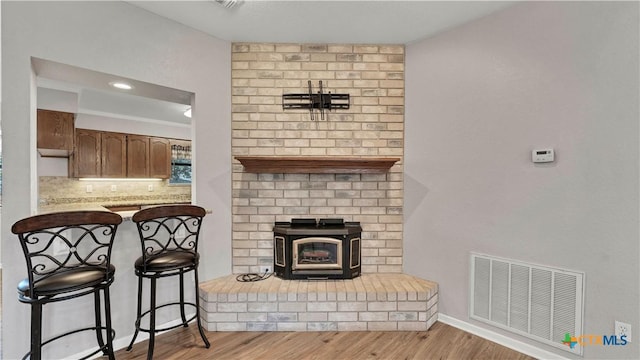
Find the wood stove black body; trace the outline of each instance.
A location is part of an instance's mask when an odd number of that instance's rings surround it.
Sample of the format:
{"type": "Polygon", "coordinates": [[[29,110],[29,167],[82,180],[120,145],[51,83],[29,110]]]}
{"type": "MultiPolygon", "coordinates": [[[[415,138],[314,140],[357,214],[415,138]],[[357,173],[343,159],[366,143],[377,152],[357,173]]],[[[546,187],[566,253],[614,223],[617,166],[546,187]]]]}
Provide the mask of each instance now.
{"type": "Polygon", "coordinates": [[[360,275],[361,265],[361,235],[362,229],[359,222],[345,222],[341,219],[292,219],[292,222],[276,222],[273,229],[274,235],[274,272],[276,276],[285,279],[351,279],[360,275]]]}

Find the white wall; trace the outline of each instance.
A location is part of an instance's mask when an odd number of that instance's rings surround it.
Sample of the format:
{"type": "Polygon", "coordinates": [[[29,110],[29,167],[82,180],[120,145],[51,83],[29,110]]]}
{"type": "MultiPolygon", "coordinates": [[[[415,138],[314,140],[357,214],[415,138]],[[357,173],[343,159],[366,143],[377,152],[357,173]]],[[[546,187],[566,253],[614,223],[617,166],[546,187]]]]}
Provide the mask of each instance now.
{"type": "Polygon", "coordinates": [[[133,134],[164,137],[178,139],[184,139],[189,140],[191,137],[191,127],[183,124],[171,124],[165,121],[139,121],[128,119],[122,119],[110,117],[84,114],[77,114],[75,121],[76,128],[80,128],[105,131],[122,132],[133,134]]]}
{"type": "MultiPolygon", "coordinates": [[[[192,138],[195,143],[195,176],[194,199],[196,203],[214,212],[206,218],[204,226],[201,269],[201,281],[231,273],[231,230],[230,201],[231,197],[230,110],[230,44],[147,12],[123,2],[10,2],[2,1],[2,126],[4,163],[2,240],[3,286],[3,357],[9,359],[21,357],[27,351],[29,341],[28,306],[19,303],[15,297],[15,286],[25,275],[24,262],[16,239],[9,227],[18,219],[30,215],[35,201],[36,174],[35,135],[35,86],[30,61],[31,56],[188,91],[195,93],[193,105],[194,123],[192,138]]],[[[133,320],[130,316],[115,316],[114,323],[119,338],[128,337],[133,320]]],[[[125,296],[114,305],[114,312],[125,306],[135,307],[125,296]]],[[[49,323],[46,332],[55,332],[59,325],[49,323]]],[[[69,351],[82,351],[76,346],[69,351]]]]}
{"type": "MultiPolygon", "coordinates": [[[[510,334],[468,319],[469,252],[473,251],[586,272],[585,334],[612,335],[614,319],[630,323],[634,330],[639,329],[639,165],[638,2],[528,2],[407,47],[406,69],[405,248],[405,272],[439,282],[439,311],[448,316],[506,334],[510,334]],[[557,152],[557,162],[545,165],[532,164],[530,160],[531,149],[553,147],[557,152]]],[[[637,335],[629,346],[585,346],[584,358],[640,358],[637,335]]],[[[540,345],[544,349],[569,356],[568,352],[540,345]]]]}

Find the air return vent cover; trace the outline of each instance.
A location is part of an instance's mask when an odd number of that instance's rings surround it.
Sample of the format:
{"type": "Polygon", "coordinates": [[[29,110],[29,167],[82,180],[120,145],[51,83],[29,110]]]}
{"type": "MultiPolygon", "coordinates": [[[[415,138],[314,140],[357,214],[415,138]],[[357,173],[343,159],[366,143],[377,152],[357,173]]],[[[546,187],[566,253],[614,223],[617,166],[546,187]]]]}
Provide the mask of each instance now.
{"type": "Polygon", "coordinates": [[[547,267],[480,254],[471,253],[470,298],[470,318],[493,325],[576,354],[582,354],[582,347],[576,345],[573,349],[562,343],[566,333],[575,336],[582,334],[584,283],[584,273],[575,271],[547,267]]]}

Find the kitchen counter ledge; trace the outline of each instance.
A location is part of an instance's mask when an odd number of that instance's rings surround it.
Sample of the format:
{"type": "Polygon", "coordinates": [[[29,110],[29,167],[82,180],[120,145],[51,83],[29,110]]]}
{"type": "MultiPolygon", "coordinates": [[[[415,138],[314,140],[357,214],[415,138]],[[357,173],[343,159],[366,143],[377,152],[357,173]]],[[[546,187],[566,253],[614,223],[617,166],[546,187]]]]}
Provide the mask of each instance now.
{"type": "Polygon", "coordinates": [[[48,205],[39,207],[37,211],[37,215],[55,212],[78,211],[98,211],[113,212],[120,215],[123,219],[123,221],[127,221],[132,219],[133,214],[138,210],[128,211],[112,211],[103,206],[98,205],[94,204],[65,204],[63,205],[48,205]]]}
{"type": "MultiPolygon", "coordinates": [[[[189,203],[167,202],[162,203],[148,204],[111,205],[106,205],[104,206],[92,203],[61,204],[51,205],[41,205],[34,215],[47,214],[47,213],[67,211],[110,211],[122,216],[123,221],[131,220],[131,217],[140,209],[128,210],[112,210],[108,208],[122,208],[135,206],[143,209],[147,207],[163,205],[168,205],[187,204],[189,203]]],[[[210,209],[205,209],[208,215],[214,212],[210,209]]]]}
{"type": "Polygon", "coordinates": [[[102,205],[94,203],[76,203],[58,204],[42,205],[38,207],[35,215],[37,215],[55,212],[76,211],[104,211],[117,213],[122,217],[124,221],[131,220],[131,218],[139,209],[129,210],[113,211],[108,208],[111,207],[126,207],[137,206],[143,208],[153,206],[176,204],[180,204],[177,202],[156,202],[158,203],[132,204],[122,204],[112,205],[108,204],[102,205]]]}
{"type": "Polygon", "coordinates": [[[110,211],[105,207],[97,204],[87,203],[76,203],[74,204],[64,204],[46,205],[42,205],[38,207],[36,214],[37,215],[55,212],[76,211],[110,211]]]}

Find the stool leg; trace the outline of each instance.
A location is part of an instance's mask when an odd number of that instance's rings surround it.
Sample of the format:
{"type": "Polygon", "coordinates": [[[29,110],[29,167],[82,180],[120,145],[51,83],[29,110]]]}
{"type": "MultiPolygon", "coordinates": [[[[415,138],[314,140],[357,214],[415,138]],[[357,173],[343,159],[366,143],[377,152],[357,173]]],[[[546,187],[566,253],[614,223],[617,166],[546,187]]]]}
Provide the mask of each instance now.
{"type": "Polygon", "coordinates": [[[137,309],[137,315],[135,325],[135,331],[132,339],[129,345],[126,350],[127,351],[131,351],[136,338],[139,332],[141,319],[141,313],[142,291],[142,277],[138,275],[138,286],[137,309]]]}
{"type": "Polygon", "coordinates": [[[196,316],[198,329],[206,348],[210,348],[210,344],[204,332],[201,322],[200,314],[199,295],[199,288],[198,271],[197,266],[194,271],[195,291],[196,316]]]}
{"type": "Polygon", "coordinates": [[[101,312],[101,308],[100,291],[96,289],[94,293],[94,313],[96,332],[96,336],[99,347],[100,347],[105,355],[107,354],[102,335],[102,331],[101,329],[102,325],[101,312]]]}
{"type": "Polygon", "coordinates": [[[111,317],[110,304],[110,297],[109,286],[104,288],[105,306],[106,329],[107,343],[107,347],[106,349],[109,360],[115,360],[113,345],[113,338],[111,317]]]}
{"type": "Polygon", "coordinates": [[[181,269],[179,276],[180,292],[179,294],[180,298],[180,313],[183,325],[184,328],[188,327],[188,325],[185,314],[184,285],[184,273],[181,269]]]}
{"type": "Polygon", "coordinates": [[[42,304],[38,303],[31,303],[31,345],[30,360],[41,360],[42,333],[41,329],[42,321],[42,304]]]}
{"type": "Polygon", "coordinates": [[[150,307],[150,317],[149,334],[149,338],[147,360],[153,360],[153,355],[155,339],[155,324],[156,302],[156,278],[152,276],[151,281],[151,286],[150,290],[151,294],[150,307]]]}

